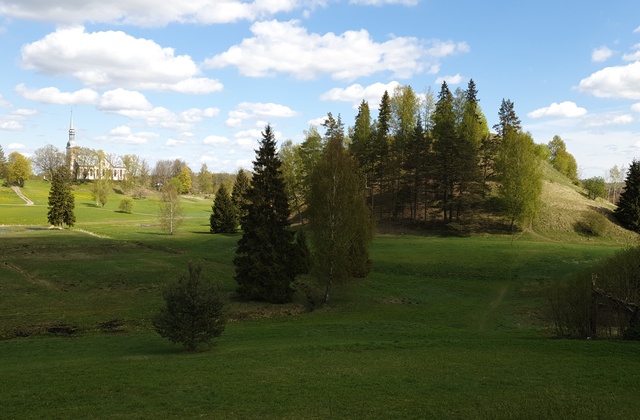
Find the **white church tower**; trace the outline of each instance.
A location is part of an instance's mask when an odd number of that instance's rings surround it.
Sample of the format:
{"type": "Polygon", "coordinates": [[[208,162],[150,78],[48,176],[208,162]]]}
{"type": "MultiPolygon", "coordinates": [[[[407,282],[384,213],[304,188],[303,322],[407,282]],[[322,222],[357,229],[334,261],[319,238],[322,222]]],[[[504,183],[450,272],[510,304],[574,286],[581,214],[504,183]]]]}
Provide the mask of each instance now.
{"type": "Polygon", "coordinates": [[[69,132],[69,139],[67,143],[66,150],[67,165],[71,173],[74,173],[76,157],[78,147],[75,141],[75,130],[73,124],[73,111],[71,111],[70,125],[69,132]]]}

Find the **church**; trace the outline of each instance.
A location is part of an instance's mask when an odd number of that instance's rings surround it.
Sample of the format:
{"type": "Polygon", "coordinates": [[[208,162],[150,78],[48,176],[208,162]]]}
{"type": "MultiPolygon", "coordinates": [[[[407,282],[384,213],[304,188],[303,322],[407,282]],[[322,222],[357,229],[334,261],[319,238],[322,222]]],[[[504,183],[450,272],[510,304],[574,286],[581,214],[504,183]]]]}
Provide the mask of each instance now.
{"type": "Polygon", "coordinates": [[[90,149],[79,147],[75,141],[75,131],[73,123],[73,112],[71,115],[69,133],[69,137],[66,148],[66,162],[74,180],[88,180],[109,179],[115,181],[123,181],[126,176],[126,169],[123,165],[119,157],[114,158],[110,158],[101,150],[97,151],[90,149]]]}

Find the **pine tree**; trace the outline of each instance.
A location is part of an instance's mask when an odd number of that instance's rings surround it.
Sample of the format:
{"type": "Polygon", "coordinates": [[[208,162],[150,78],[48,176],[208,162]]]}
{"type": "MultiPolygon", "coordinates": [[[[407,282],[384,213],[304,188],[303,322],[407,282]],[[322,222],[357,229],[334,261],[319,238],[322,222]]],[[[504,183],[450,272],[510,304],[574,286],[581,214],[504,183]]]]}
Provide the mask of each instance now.
{"type": "Polygon", "coordinates": [[[50,225],[63,228],[66,225],[71,228],[75,223],[76,219],[74,212],[75,203],[74,196],[71,190],[70,181],[70,175],[68,169],[63,166],[59,166],[53,174],[51,182],[51,187],[48,200],[48,221],[50,225]]]}
{"type": "Polygon", "coordinates": [[[188,274],[184,274],[179,277],[176,283],[171,284],[165,289],[163,295],[166,305],[152,318],[152,323],[157,333],[172,342],[182,344],[188,351],[195,351],[200,344],[209,344],[212,339],[221,335],[225,328],[226,320],[224,316],[224,309],[225,303],[215,284],[207,281],[202,272],[202,266],[195,264],[189,263],[188,274]]]}
{"type": "Polygon", "coordinates": [[[446,83],[447,82],[443,82],[438,98],[433,116],[434,155],[436,177],[438,184],[438,189],[443,211],[444,222],[451,222],[453,215],[453,199],[455,183],[457,178],[458,164],[458,141],[456,133],[455,116],[453,105],[453,97],[446,83]]]}
{"type": "Polygon", "coordinates": [[[292,283],[298,273],[296,266],[291,260],[296,258],[295,247],[293,243],[294,233],[288,229],[290,212],[283,177],[280,170],[281,162],[276,152],[276,142],[270,125],[266,125],[254,163],[252,183],[247,195],[246,213],[242,220],[243,235],[239,241],[234,260],[236,274],[235,279],[239,286],[238,291],[242,296],[252,299],[261,299],[276,303],[290,302],[293,294],[292,283]]]}
{"type": "Polygon", "coordinates": [[[614,212],[616,217],[622,226],[635,232],[640,233],[640,161],[634,159],[628,168],[625,184],[625,188],[620,197],[618,202],[618,206],[614,212]]]}
{"type": "Polygon", "coordinates": [[[237,211],[226,188],[225,184],[222,184],[216,194],[210,218],[210,229],[211,233],[234,233],[236,230],[238,220],[237,215],[237,211]]]}
{"type": "Polygon", "coordinates": [[[240,169],[237,174],[233,187],[231,195],[231,199],[233,204],[234,205],[238,220],[240,220],[247,215],[246,214],[247,194],[250,188],[251,184],[250,180],[246,173],[243,169],[240,169]]]}

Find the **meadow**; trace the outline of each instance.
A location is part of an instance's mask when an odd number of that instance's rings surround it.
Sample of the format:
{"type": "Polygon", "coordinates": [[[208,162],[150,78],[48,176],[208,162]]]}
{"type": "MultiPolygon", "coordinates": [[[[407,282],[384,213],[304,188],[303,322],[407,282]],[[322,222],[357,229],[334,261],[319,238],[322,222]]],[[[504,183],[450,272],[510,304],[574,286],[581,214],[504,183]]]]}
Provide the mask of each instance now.
{"type": "Polygon", "coordinates": [[[245,302],[235,297],[232,260],[238,235],[211,235],[208,227],[211,199],[183,197],[186,219],[176,236],[165,235],[157,223],[157,203],[153,197],[136,201],[133,215],[117,212],[120,197],[114,194],[104,208],[94,206],[85,187],[76,190],[77,226],[70,230],[49,230],[46,221],[47,183],[31,182],[22,191],[36,203],[35,207],[10,202],[0,206],[0,397],[3,418],[13,418],[419,418],[635,418],[640,412],[639,390],[640,343],[609,340],[567,340],[555,338],[548,306],[548,289],[621,249],[619,244],[567,236],[565,241],[544,239],[538,235],[474,235],[465,238],[410,234],[379,234],[371,246],[373,270],[369,277],[336,285],[330,304],[308,312],[303,295],[286,305],[245,302]],[[230,300],[227,329],[210,350],[189,354],[154,333],[148,320],[162,304],[161,288],[186,269],[187,261],[198,261],[210,277],[218,281],[230,300]]]}

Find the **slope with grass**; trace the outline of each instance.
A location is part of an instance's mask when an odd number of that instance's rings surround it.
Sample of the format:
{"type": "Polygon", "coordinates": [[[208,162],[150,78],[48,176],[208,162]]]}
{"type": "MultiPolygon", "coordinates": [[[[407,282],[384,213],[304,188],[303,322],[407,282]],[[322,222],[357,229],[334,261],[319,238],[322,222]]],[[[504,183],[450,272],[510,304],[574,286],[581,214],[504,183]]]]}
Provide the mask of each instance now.
{"type": "Polygon", "coordinates": [[[98,208],[86,198],[78,199],[78,229],[60,231],[46,229],[46,204],[38,206],[47,185],[31,183],[35,206],[1,206],[0,215],[29,221],[0,229],[0,333],[5,340],[0,340],[0,405],[6,418],[120,417],[125,418],[368,418],[633,418],[640,412],[638,342],[556,340],[548,311],[547,288],[613,254],[621,246],[615,237],[590,241],[571,230],[538,230],[517,235],[473,235],[462,239],[416,235],[379,235],[372,244],[373,271],[368,278],[336,285],[332,304],[308,313],[304,296],[298,294],[292,304],[276,306],[236,299],[232,260],[238,235],[209,235],[210,201],[184,197],[187,221],[177,236],[164,235],[157,225],[154,198],[137,201],[132,215],[117,212],[117,198],[98,208]],[[148,320],[161,304],[160,289],[184,270],[189,260],[201,262],[206,273],[219,280],[229,299],[230,325],[211,351],[188,353],[155,335],[148,320]]]}

